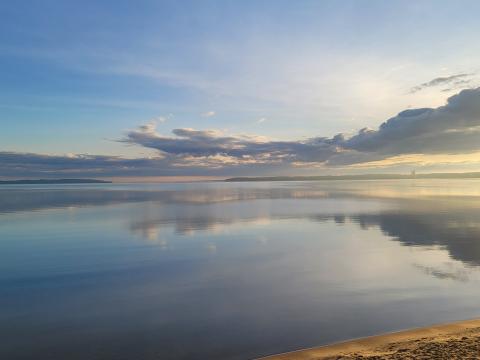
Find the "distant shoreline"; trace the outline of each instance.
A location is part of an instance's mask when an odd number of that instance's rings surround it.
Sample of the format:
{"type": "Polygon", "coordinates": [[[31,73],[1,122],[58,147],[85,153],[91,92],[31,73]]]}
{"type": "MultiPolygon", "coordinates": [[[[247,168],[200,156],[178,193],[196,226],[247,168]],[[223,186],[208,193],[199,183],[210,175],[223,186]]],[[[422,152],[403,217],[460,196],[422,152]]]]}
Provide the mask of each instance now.
{"type": "Polygon", "coordinates": [[[442,358],[476,358],[480,352],[480,319],[475,319],[420,328],[374,336],[307,349],[263,357],[257,360],[293,360],[350,359],[367,358],[396,359],[429,358],[433,359],[442,358]]]}
{"type": "MultiPolygon", "coordinates": [[[[310,176],[270,176],[248,177],[234,177],[225,179],[209,180],[213,182],[265,182],[288,181],[331,181],[354,180],[374,180],[431,179],[480,179],[480,172],[469,172],[467,173],[435,173],[413,174],[369,174],[347,175],[332,175],[310,176]]],[[[29,179],[7,180],[0,180],[0,185],[20,185],[24,184],[28,185],[57,184],[109,184],[114,182],[109,180],[89,179],[75,179],[66,178],[62,179],[29,179]]],[[[150,181],[143,181],[146,183],[150,183],[150,181]]]]}
{"type": "Polygon", "coordinates": [[[313,176],[279,176],[257,177],[236,177],[225,179],[224,182],[250,182],[273,181],[314,181],[337,180],[373,180],[418,179],[480,179],[480,172],[471,172],[467,173],[437,173],[415,174],[370,174],[348,175],[335,175],[313,176]]]}
{"type": "Polygon", "coordinates": [[[84,184],[107,183],[112,183],[111,181],[107,181],[94,179],[33,179],[31,180],[6,180],[0,181],[0,185],[31,184],[84,184]]]}

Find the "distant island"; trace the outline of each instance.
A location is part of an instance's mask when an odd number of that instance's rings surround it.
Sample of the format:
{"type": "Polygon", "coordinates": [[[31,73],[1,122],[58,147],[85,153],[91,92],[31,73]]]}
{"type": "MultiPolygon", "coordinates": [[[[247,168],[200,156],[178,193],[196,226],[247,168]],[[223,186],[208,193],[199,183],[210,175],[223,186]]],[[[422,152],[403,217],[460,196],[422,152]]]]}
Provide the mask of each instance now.
{"type": "Polygon", "coordinates": [[[400,179],[471,179],[480,178],[480,172],[470,172],[468,173],[436,173],[414,174],[416,173],[408,174],[370,174],[348,175],[335,175],[313,176],[279,176],[257,177],[236,177],[225,179],[224,182],[244,182],[267,181],[312,181],[335,180],[377,180],[400,179]]]}
{"type": "Polygon", "coordinates": [[[29,179],[27,180],[23,179],[21,180],[8,180],[0,181],[0,185],[24,184],[81,184],[102,183],[111,183],[111,181],[107,181],[94,179],[29,179]]]}

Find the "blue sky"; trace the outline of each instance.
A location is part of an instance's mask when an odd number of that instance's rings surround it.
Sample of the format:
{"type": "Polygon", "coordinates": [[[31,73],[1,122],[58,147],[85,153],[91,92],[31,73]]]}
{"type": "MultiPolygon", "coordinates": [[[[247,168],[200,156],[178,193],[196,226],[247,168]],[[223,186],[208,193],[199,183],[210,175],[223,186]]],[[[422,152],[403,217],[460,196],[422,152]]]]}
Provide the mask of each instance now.
{"type": "MultiPolygon", "coordinates": [[[[223,146],[248,146],[252,142],[307,142],[314,138],[330,138],[340,133],[349,138],[365,127],[374,129],[403,110],[415,108],[437,108],[463,89],[475,89],[478,85],[480,45],[478,41],[480,4],[475,1],[140,1],[26,1],[21,3],[3,2],[0,6],[0,152],[11,154],[29,153],[41,156],[114,156],[130,159],[176,156],[167,163],[175,163],[181,174],[209,175],[222,174],[250,171],[247,175],[307,171],[316,173],[354,171],[350,164],[328,168],[322,156],[302,165],[301,156],[292,155],[296,159],[272,168],[264,153],[238,157],[220,149],[212,152],[190,151],[165,152],[165,146],[130,140],[140,126],[155,122],[156,128],[149,128],[152,137],[177,139],[174,129],[210,130],[214,139],[249,136],[251,140],[223,146]]],[[[450,147],[447,151],[387,153],[390,157],[369,155],[367,163],[374,159],[374,168],[399,170],[398,164],[436,169],[450,166],[449,161],[438,161],[438,155],[458,156],[452,167],[475,168],[478,162],[472,154],[480,149],[469,148],[467,166],[450,147]]],[[[159,175],[170,174],[160,167],[144,173],[159,175]]],[[[0,176],[13,176],[10,169],[0,170],[0,176]]],[[[448,131],[458,129],[454,118],[448,131]]],[[[194,144],[202,148],[201,141],[212,142],[208,137],[194,144]]]]}

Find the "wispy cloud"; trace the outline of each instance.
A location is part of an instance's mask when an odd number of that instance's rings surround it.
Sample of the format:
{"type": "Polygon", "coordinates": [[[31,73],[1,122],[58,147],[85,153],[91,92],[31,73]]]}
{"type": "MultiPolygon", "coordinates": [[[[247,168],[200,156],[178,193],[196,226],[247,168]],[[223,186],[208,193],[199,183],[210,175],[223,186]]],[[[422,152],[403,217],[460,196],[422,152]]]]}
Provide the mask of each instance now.
{"type": "MultiPolygon", "coordinates": [[[[444,77],[438,77],[426,82],[411,88],[410,91],[412,94],[428,88],[446,85],[452,86],[452,85],[456,88],[469,86],[471,79],[468,78],[475,74],[467,73],[461,73],[444,77]]],[[[453,89],[448,88],[441,91],[448,91],[453,89]]]]}
{"type": "Polygon", "coordinates": [[[201,112],[201,116],[205,118],[207,118],[212,117],[216,115],[216,112],[214,111],[207,111],[202,113],[201,112]]]}
{"type": "Polygon", "coordinates": [[[166,116],[159,116],[154,118],[150,121],[157,123],[163,123],[167,121],[168,119],[168,117],[166,116]]]}

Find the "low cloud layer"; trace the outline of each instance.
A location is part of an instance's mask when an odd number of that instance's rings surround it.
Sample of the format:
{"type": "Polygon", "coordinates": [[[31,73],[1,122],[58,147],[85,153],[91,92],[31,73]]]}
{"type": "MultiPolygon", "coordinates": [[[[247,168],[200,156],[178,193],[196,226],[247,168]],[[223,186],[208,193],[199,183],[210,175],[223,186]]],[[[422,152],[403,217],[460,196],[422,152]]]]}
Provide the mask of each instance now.
{"type": "Polygon", "coordinates": [[[118,157],[86,155],[64,156],[54,156],[8,152],[0,152],[0,176],[6,177],[25,176],[116,176],[187,175],[255,175],[275,172],[280,173],[293,168],[339,167],[376,162],[404,155],[419,154],[429,155],[464,154],[480,151],[480,88],[461,91],[448,99],[446,105],[436,108],[408,109],[382,123],[377,130],[365,128],[352,135],[341,134],[331,137],[314,137],[305,140],[289,141],[277,141],[255,135],[230,135],[218,130],[173,129],[173,136],[165,136],[158,133],[154,122],[127,133],[121,142],[158,150],[158,155],[154,158],[127,159],[118,157]]]}
{"type": "Polygon", "coordinates": [[[76,177],[95,176],[110,176],[118,174],[133,175],[140,169],[145,170],[157,167],[163,167],[166,165],[162,159],[149,159],[145,158],[133,159],[127,159],[119,157],[110,156],[88,155],[71,155],[57,156],[29,153],[7,152],[0,152],[0,176],[7,177],[22,177],[35,176],[50,177],[60,174],[64,176],[76,177]]]}
{"type": "Polygon", "coordinates": [[[177,156],[161,156],[150,158],[140,158],[130,159],[113,156],[91,155],[51,155],[0,151],[0,178],[8,179],[17,178],[56,178],[131,177],[162,176],[224,176],[239,175],[247,173],[255,173],[264,174],[279,168],[268,164],[231,163],[220,157],[210,157],[203,159],[177,156]]]}

